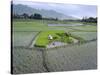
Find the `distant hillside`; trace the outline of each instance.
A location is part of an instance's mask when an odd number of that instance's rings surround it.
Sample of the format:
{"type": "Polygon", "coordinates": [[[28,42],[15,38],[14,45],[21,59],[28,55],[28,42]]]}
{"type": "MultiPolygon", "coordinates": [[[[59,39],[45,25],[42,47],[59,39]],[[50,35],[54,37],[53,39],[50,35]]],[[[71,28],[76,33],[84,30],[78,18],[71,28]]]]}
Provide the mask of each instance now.
{"type": "Polygon", "coordinates": [[[77,18],[70,16],[65,15],[57,12],[53,10],[37,9],[33,8],[32,8],[26,5],[17,4],[19,5],[17,5],[13,4],[13,13],[17,14],[21,14],[26,13],[29,15],[36,13],[38,13],[42,15],[44,17],[56,18],[63,19],[77,19],[77,18]]]}

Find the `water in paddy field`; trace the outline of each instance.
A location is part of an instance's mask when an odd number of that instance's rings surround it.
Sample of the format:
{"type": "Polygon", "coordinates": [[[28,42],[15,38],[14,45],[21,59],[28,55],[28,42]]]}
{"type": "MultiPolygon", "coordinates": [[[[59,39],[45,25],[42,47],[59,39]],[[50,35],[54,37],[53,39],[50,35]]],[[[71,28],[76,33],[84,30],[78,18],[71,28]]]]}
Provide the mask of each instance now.
{"type": "Polygon", "coordinates": [[[67,43],[59,42],[52,42],[51,44],[47,45],[47,48],[53,48],[58,46],[62,46],[67,45],[67,43]]]}
{"type": "Polygon", "coordinates": [[[74,24],[48,24],[48,26],[80,26],[84,24],[81,23],[78,23],[74,24]]]}

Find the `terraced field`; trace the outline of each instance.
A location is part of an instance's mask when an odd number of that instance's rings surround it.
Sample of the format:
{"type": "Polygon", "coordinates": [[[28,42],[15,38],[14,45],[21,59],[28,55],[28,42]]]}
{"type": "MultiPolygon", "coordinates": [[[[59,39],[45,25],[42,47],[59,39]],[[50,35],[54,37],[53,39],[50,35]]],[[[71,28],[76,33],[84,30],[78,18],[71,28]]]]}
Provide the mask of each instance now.
{"type": "Polygon", "coordinates": [[[13,23],[13,43],[13,48],[12,50],[13,54],[12,60],[13,58],[12,64],[13,62],[12,68],[13,66],[13,72],[14,74],[25,73],[34,73],[47,72],[64,71],[81,70],[92,69],[96,69],[97,67],[97,27],[96,25],[90,26],[59,26],[48,26],[48,23],[57,23],[68,24],[68,22],[47,21],[43,20],[14,20],[13,23]],[[70,33],[76,36],[82,37],[84,40],[88,41],[90,41],[82,44],[77,44],[60,47],[59,48],[45,49],[37,48],[33,46],[34,47],[30,48],[31,45],[35,45],[31,43],[36,40],[36,37],[40,31],[44,31],[44,32],[52,30],[62,30],[70,33]]]}
{"type": "Polygon", "coordinates": [[[71,27],[70,28],[77,31],[81,31],[82,33],[82,31],[85,32],[96,32],[97,31],[97,27],[94,25],[85,25],[81,26],[71,27]]]}
{"type": "Polygon", "coordinates": [[[14,39],[13,37],[13,42],[14,46],[25,46],[23,47],[28,46],[26,47],[30,46],[32,40],[36,38],[35,37],[38,32],[14,32],[13,35],[14,39]]]}
{"type": "Polygon", "coordinates": [[[92,69],[96,69],[97,65],[96,62],[97,64],[97,58],[96,60],[97,56],[96,42],[97,41],[81,45],[75,45],[71,47],[60,48],[49,50],[46,51],[46,58],[48,67],[50,71],[63,71],[78,70],[83,70],[92,69]]]}
{"type": "Polygon", "coordinates": [[[31,49],[19,48],[14,48],[13,51],[13,62],[12,60],[13,64],[12,67],[13,65],[13,72],[14,74],[18,74],[21,73],[19,74],[28,73],[34,73],[41,72],[45,72],[46,70],[43,65],[43,63],[42,52],[35,49],[29,50],[31,49]]]}
{"type": "Polygon", "coordinates": [[[73,35],[81,37],[86,40],[98,39],[97,38],[97,32],[71,32],[73,35]]]}

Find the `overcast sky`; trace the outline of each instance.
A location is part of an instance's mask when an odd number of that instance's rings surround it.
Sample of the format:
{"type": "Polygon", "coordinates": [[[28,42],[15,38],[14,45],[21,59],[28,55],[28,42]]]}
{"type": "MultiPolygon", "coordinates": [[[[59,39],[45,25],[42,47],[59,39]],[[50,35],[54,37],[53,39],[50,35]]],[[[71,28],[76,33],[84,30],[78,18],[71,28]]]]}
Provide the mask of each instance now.
{"type": "Polygon", "coordinates": [[[56,3],[41,3],[43,2],[39,3],[41,2],[37,3],[39,2],[24,1],[16,1],[16,0],[12,2],[15,4],[19,4],[28,5],[30,7],[40,9],[53,10],[57,11],[58,12],[62,13],[66,15],[69,15],[74,17],[81,18],[85,16],[90,17],[90,16],[93,17],[97,17],[97,6],[93,5],[86,5],[72,4],[62,4],[58,3],[60,4],[56,3]]]}

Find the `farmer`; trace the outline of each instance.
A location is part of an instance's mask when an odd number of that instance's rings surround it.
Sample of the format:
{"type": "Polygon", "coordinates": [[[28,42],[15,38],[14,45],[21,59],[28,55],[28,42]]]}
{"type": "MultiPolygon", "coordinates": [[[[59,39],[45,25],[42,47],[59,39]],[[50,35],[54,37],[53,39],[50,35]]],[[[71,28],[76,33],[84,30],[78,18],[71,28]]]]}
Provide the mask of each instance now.
{"type": "Polygon", "coordinates": [[[52,40],[53,38],[50,34],[48,37],[49,40],[52,40]]]}

